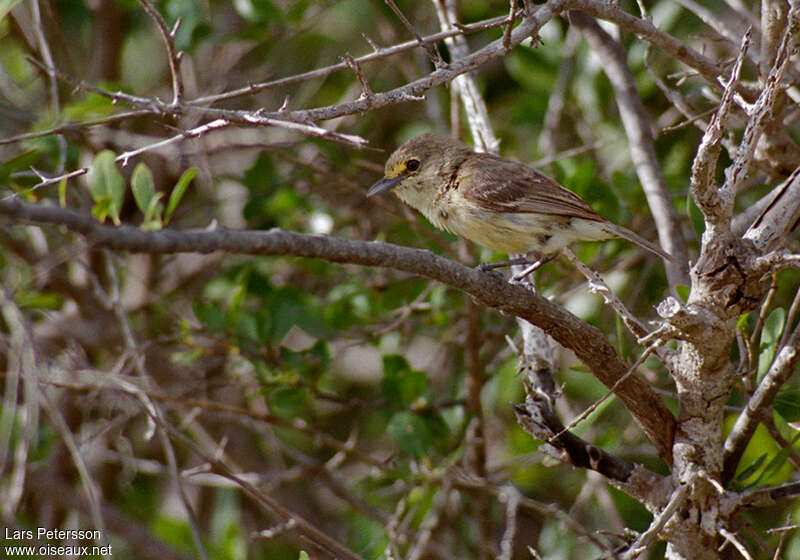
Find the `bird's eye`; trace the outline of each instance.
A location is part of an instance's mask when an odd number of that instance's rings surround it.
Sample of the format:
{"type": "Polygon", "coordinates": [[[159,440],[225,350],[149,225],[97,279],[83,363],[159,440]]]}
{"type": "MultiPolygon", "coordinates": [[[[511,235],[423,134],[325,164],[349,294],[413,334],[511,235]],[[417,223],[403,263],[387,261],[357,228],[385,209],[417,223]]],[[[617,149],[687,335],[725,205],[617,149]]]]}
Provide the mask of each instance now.
{"type": "Polygon", "coordinates": [[[411,159],[406,162],[406,166],[405,166],[407,171],[413,171],[411,172],[418,170],[420,166],[420,161],[417,159],[411,159]]]}

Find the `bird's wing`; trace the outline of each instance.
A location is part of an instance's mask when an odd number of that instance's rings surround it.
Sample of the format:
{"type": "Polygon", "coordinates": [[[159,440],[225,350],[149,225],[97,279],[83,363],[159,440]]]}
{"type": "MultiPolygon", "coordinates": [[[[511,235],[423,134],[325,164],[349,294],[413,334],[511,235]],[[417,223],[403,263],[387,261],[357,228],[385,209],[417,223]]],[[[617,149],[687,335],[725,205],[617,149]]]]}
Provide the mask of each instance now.
{"type": "Polygon", "coordinates": [[[606,221],[579,197],[550,178],[527,165],[487,153],[475,153],[460,166],[457,176],[458,184],[457,188],[462,196],[488,211],[503,213],[537,213],[580,218],[599,221],[606,221]]]}

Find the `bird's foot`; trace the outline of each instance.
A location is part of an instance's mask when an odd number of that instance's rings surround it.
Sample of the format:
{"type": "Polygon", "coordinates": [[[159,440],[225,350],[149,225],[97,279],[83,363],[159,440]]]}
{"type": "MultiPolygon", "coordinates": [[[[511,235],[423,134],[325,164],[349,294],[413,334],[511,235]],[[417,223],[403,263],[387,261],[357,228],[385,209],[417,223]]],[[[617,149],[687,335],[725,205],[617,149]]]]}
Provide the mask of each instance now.
{"type": "Polygon", "coordinates": [[[505,280],[505,277],[499,272],[496,269],[517,265],[521,265],[530,264],[530,261],[524,258],[519,258],[502,261],[497,261],[481,263],[475,268],[481,272],[488,273],[498,278],[505,280]]]}
{"type": "Polygon", "coordinates": [[[541,257],[534,262],[527,261],[525,264],[529,265],[521,271],[512,276],[511,282],[519,282],[545,264],[554,258],[554,256],[549,256],[545,257],[541,257]]]}
{"type": "Polygon", "coordinates": [[[514,266],[521,266],[532,265],[537,264],[523,257],[522,257],[501,261],[493,261],[480,264],[475,268],[481,272],[488,273],[498,278],[505,280],[505,277],[495,269],[514,266]]]}

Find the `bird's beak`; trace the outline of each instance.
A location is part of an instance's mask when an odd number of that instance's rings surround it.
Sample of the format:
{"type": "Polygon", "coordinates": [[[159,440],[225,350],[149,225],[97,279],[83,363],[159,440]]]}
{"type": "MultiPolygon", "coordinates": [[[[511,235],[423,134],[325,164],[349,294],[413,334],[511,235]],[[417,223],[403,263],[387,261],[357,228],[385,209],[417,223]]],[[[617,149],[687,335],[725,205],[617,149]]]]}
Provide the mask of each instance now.
{"type": "Polygon", "coordinates": [[[389,178],[385,177],[380,180],[370,187],[370,188],[365,195],[369,197],[389,190],[394,187],[401,181],[402,177],[399,176],[394,178],[389,178]]]}

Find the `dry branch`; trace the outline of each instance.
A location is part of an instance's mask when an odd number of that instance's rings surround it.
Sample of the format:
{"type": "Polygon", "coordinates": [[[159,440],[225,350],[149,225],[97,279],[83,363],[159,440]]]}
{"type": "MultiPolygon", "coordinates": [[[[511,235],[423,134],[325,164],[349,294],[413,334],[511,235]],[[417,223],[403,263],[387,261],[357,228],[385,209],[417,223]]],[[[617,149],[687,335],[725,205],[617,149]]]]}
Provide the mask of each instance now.
{"type": "MultiPolygon", "coordinates": [[[[519,286],[512,285],[491,275],[464,266],[424,250],[406,248],[384,243],[348,240],[333,237],[299,234],[276,229],[268,231],[236,231],[219,228],[208,230],[167,230],[148,232],[129,226],[112,227],[98,223],[92,218],[72,210],[6,200],[0,202],[0,213],[19,222],[59,225],[84,236],[95,246],[135,252],[164,253],[224,251],[235,254],[286,255],[323,259],[334,262],[386,267],[431,278],[467,293],[483,304],[507,314],[523,318],[542,329],[563,346],[572,350],[606,386],[611,387],[630,368],[608,342],[601,331],[588,325],[561,307],[519,286]]],[[[655,446],[660,456],[669,462],[675,425],[675,420],[660,398],[647,383],[637,377],[630,377],[617,387],[616,394],[631,412],[655,446]]]]}

